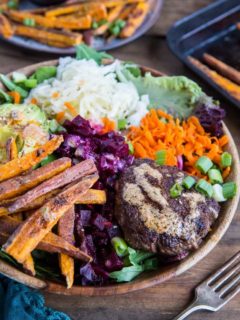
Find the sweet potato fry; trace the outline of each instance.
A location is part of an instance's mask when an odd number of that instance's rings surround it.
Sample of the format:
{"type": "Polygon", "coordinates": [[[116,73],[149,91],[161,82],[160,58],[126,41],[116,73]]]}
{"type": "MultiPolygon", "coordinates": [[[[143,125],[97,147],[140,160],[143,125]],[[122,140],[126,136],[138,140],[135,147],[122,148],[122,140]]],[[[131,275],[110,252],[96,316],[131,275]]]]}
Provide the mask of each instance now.
{"type": "MultiPolygon", "coordinates": [[[[38,243],[37,249],[45,251],[52,253],[63,253],[76,259],[80,259],[81,261],[83,253],[77,248],[71,244],[55,234],[51,232],[49,232],[42,240],[39,244],[38,243]]],[[[12,233],[20,226],[21,222],[18,221],[8,216],[5,216],[0,218],[0,245],[3,245],[7,240],[12,233]]]]}
{"type": "MultiPolygon", "coordinates": [[[[37,198],[26,206],[16,211],[13,215],[16,214],[24,213],[24,212],[33,210],[39,208],[45,204],[48,200],[57,194],[62,190],[60,189],[56,189],[38,198],[37,198]]],[[[7,207],[14,203],[14,201],[20,198],[18,197],[15,198],[1,201],[0,212],[0,217],[4,215],[6,215],[10,214],[7,207]]]]}
{"type": "Polygon", "coordinates": [[[119,19],[124,20],[126,20],[130,15],[136,7],[136,4],[129,4],[131,5],[126,5],[122,11],[119,16],[119,19]]]}
{"type": "MultiPolygon", "coordinates": [[[[50,18],[64,15],[68,15],[73,13],[77,13],[79,15],[83,15],[81,16],[88,14],[92,16],[94,14],[98,11],[102,11],[104,6],[104,10],[106,14],[106,10],[104,5],[98,2],[94,2],[90,3],[86,3],[72,4],[67,4],[62,6],[54,7],[51,9],[46,9],[45,14],[46,17],[50,18]]],[[[104,19],[107,16],[103,16],[104,19]]]]}
{"type": "MultiPolygon", "coordinates": [[[[106,203],[106,192],[102,190],[89,189],[85,194],[81,196],[77,199],[75,204],[95,204],[102,205],[106,203]]],[[[56,189],[38,198],[37,198],[27,205],[17,210],[15,214],[20,214],[26,212],[39,208],[45,204],[48,200],[57,194],[62,190],[60,189],[56,189]]],[[[8,206],[9,206],[17,200],[19,198],[15,198],[13,199],[1,201],[0,213],[0,217],[4,215],[7,215],[11,213],[8,210],[8,206]]]]}
{"type": "MultiPolygon", "coordinates": [[[[42,207],[36,211],[30,216],[19,226],[2,247],[4,251],[16,259],[19,263],[23,263],[29,254],[36,248],[39,243],[47,234],[59,220],[63,214],[71,208],[80,195],[86,193],[89,188],[97,181],[99,175],[96,174],[84,177],[81,181],[67,188],[58,195],[50,200],[42,207]]],[[[91,260],[88,256],[84,255],[82,257],[83,261],[89,262],[91,260]]]]}
{"type": "Polygon", "coordinates": [[[23,23],[25,19],[30,19],[34,20],[36,25],[40,27],[49,28],[53,28],[70,30],[75,29],[88,29],[91,27],[92,19],[90,15],[86,15],[77,19],[65,17],[58,18],[52,17],[45,17],[40,15],[34,14],[24,11],[18,11],[10,10],[8,13],[9,18],[14,21],[19,23],[23,23]]]}
{"type": "Polygon", "coordinates": [[[219,72],[224,76],[235,82],[240,85],[240,72],[236,69],[230,66],[211,55],[206,53],[203,56],[204,59],[210,67],[212,67],[217,71],[219,72]]]}
{"type": "Polygon", "coordinates": [[[69,31],[47,30],[46,30],[42,28],[35,28],[29,27],[22,25],[14,25],[14,31],[16,35],[22,36],[33,39],[42,43],[52,46],[64,48],[74,46],[80,44],[82,41],[82,35],[78,33],[74,33],[69,31]]]}
{"type": "Polygon", "coordinates": [[[0,12],[0,35],[1,35],[5,38],[9,38],[13,36],[14,32],[13,28],[10,21],[2,14],[0,12]]]}
{"type": "Polygon", "coordinates": [[[18,175],[26,171],[31,168],[56,150],[60,145],[63,140],[62,136],[55,136],[55,137],[48,141],[48,142],[37,149],[29,153],[28,153],[22,157],[17,159],[15,159],[7,163],[0,166],[0,181],[3,181],[9,179],[18,175]]]}
{"type": "Polygon", "coordinates": [[[139,3],[133,11],[128,20],[125,27],[123,29],[120,34],[120,37],[125,38],[132,36],[139,27],[142,24],[146,17],[149,11],[150,6],[149,3],[145,2],[141,2],[143,3],[139,3]]]}
{"type": "Polygon", "coordinates": [[[16,142],[14,138],[12,137],[8,139],[6,143],[6,147],[7,161],[10,161],[16,159],[18,156],[18,152],[16,142]]]}
{"type": "Polygon", "coordinates": [[[22,194],[28,190],[33,188],[38,185],[42,182],[45,181],[62,172],[71,166],[71,159],[66,157],[54,161],[48,164],[33,171],[28,174],[20,176],[4,181],[0,185],[0,200],[8,199],[16,196],[22,194]]]}
{"type": "Polygon", "coordinates": [[[103,0],[102,3],[108,8],[114,7],[119,5],[136,4],[145,2],[147,0],[117,0],[113,1],[109,0],[103,0]]]}
{"type": "Polygon", "coordinates": [[[12,213],[16,212],[32,203],[35,199],[40,197],[54,190],[64,186],[77,180],[78,180],[86,175],[91,174],[96,172],[96,168],[92,160],[86,160],[78,164],[69,168],[63,172],[42,183],[34,188],[30,190],[21,196],[12,204],[8,208],[8,212],[12,213]]]}
{"type": "Polygon", "coordinates": [[[84,195],[83,195],[76,200],[75,204],[95,204],[102,205],[106,203],[106,192],[102,190],[89,189],[84,195]]]}
{"type": "Polygon", "coordinates": [[[117,19],[124,7],[122,4],[111,9],[108,15],[107,19],[108,23],[101,26],[94,31],[94,34],[97,35],[101,35],[105,33],[108,29],[110,24],[117,19]]]}
{"type": "Polygon", "coordinates": [[[192,57],[188,57],[189,62],[191,63],[202,72],[206,75],[214,82],[220,87],[229,93],[231,96],[240,101],[240,86],[227,79],[216,72],[209,68],[198,60],[192,57]]]}
{"type": "Polygon", "coordinates": [[[27,273],[32,276],[35,276],[36,274],[36,272],[34,266],[34,261],[31,255],[29,255],[25,261],[24,261],[22,265],[23,265],[23,267],[26,272],[27,273]]]}
{"type": "MultiPolygon", "coordinates": [[[[75,214],[75,210],[73,205],[62,217],[61,217],[58,223],[58,235],[67,241],[72,244],[74,243],[74,230],[75,214]]],[[[73,284],[74,280],[74,259],[69,256],[61,253],[60,255],[59,253],[59,264],[61,271],[61,273],[65,276],[67,285],[67,288],[71,288],[73,284]]]]}

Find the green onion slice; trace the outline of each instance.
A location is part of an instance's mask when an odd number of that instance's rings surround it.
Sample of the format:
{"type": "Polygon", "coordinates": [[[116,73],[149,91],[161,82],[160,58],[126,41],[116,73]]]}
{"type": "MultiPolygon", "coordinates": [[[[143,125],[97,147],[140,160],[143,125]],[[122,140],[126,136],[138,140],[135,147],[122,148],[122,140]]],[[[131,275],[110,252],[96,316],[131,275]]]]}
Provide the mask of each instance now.
{"type": "Polygon", "coordinates": [[[26,88],[32,89],[36,87],[37,85],[38,84],[36,79],[28,79],[24,81],[24,86],[25,84],[26,88]]]}
{"type": "Polygon", "coordinates": [[[184,178],[182,182],[182,184],[186,189],[190,189],[195,185],[196,181],[192,176],[188,176],[184,178]]]}
{"type": "Polygon", "coordinates": [[[123,238],[117,237],[113,237],[111,240],[111,242],[113,246],[115,251],[119,257],[123,257],[127,255],[128,253],[128,247],[126,243],[123,238]]]}
{"type": "Polygon", "coordinates": [[[124,130],[126,128],[127,124],[127,120],[125,119],[119,119],[118,122],[118,129],[120,130],[124,130]]]}
{"type": "Polygon", "coordinates": [[[208,175],[211,183],[213,184],[218,183],[222,184],[223,183],[223,179],[221,173],[218,169],[211,169],[208,171],[208,175]]]}
{"type": "Polygon", "coordinates": [[[130,154],[134,154],[134,147],[131,141],[127,141],[127,142],[129,149],[130,154]]]}
{"type": "Polygon", "coordinates": [[[213,164],[213,162],[208,157],[204,156],[203,156],[199,158],[196,163],[195,166],[199,171],[205,174],[209,171],[208,170],[212,168],[213,164]]]}
{"type": "Polygon", "coordinates": [[[198,192],[210,198],[213,196],[213,189],[212,185],[203,179],[200,179],[197,183],[195,187],[198,192]]]}
{"type": "Polygon", "coordinates": [[[230,167],[232,164],[232,155],[230,153],[226,152],[224,152],[221,156],[221,161],[220,161],[222,169],[223,168],[230,167]]]}
{"type": "Polygon", "coordinates": [[[180,184],[176,183],[171,187],[170,192],[171,199],[172,198],[176,198],[180,196],[183,190],[182,186],[180,184]]]}
{"type": "Polygon", "coordinates": [[[223,184],[222,189],[223,187],[223,194],[224,198],[229,199],[233,198],[236,195],[237,191],[237,186],[235,182],[230,182],[223,184]]]}
{"type": "Polygon", "coordinates": [[[219,184],[214,184],[213,187],[213,198],[218,202],[222,202],[226,201],[226,200],[223,195],[223,189],[221,185],[219,184]]]}
{"type": "Polygon", "coordinates": [[[23,24],[26,26],[31,27],[35,27],[36,23],[34,19],[32,18],[26,18],[23,20],[23,24]]]}
{"type": "Polygon", "coordinates": [[[16,84],[24,82],[26,80],[27,80],[26,76],[22,73],[17,72],[13,72],[12,77],[13,80],[16,84]]]}
{"type": "Polygon", "coordinates": [[[159,150],[161,151],[157,151],[156,154],[156,163],[159,165],[165,165],[166,161],[166,157],[167,155],[166,150],[159,150]]]}

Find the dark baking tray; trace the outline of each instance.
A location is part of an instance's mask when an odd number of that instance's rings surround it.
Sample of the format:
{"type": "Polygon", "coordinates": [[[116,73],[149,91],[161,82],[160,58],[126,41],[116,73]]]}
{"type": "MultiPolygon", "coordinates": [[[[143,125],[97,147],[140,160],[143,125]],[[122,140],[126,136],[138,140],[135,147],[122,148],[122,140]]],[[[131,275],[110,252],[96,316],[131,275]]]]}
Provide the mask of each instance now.
{"type": "Polygon", "coordinates": [[[168,44],[171,50],[180,60],[223,95],[236,106],[240,109],[240,102],[235,99],[217,85],[202,72],[200,71],[188,61],[187,57],[192,56],[200,60],[204,52],[206,52],[211,54],[240,71],[240,32],[236,27],[236,23],[240,21],[240,0],[221,0],[216,2],[178,21],[172,26],[167,35],[168,44]]]}

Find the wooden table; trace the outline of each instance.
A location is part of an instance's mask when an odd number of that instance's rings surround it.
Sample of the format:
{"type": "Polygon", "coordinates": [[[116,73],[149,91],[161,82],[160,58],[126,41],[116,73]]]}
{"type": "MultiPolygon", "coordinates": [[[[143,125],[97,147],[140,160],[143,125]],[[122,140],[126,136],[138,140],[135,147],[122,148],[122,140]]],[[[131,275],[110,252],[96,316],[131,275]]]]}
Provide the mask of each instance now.
{"type": "MultiPolygon", "coordinates": [[[[207,257],[186,273],[166,283],[141,291],[120,296],[106,297],[102,298],[98,297],[87,298],[81,297],[67,297],[50,294],[45,294],[46,301],[47,305],[65,312],[74,320],[163,320],[172,319],[178,312],[182,310],[192,297],[194,287],[209,274],[235,253],[239,250],[240,238],[239,234],[240,226],[240,206],[229,229],[219,244],[207,257]]],[[[239,148],[240,146],[239,124],[240,111],[230,105],[215,93],[211,88],[207,87],[178,61],[170,52],[167,47],[165,37],[159,36],[165,33],[167,28],[170,24],[181,16],[185,15],[198,7],[205,5],[212,1],[206,0],[166,0],[164,8],[164,13],[157,24],[150,33],[139,40],[125,47],[112,52],[115,56],[125,60],[131,60],[150,67],[153,67],[169,74],[184,74],[196,80],[204,87],[205,91],[216,98],[221,98],[222,104],[227,109],[227,115],[226,122],[232,133],[239,148]]],[[[54,57],[32,53],[22,52],[19,49],[0,43],[0,73],[6,73],[10,71],[32,63],[50,59],[54,57]]],[[[221,311],[217,313],[199,312],[188,318],[195,320],[226,320],[240,320],[240,294],[221,311]]]]}

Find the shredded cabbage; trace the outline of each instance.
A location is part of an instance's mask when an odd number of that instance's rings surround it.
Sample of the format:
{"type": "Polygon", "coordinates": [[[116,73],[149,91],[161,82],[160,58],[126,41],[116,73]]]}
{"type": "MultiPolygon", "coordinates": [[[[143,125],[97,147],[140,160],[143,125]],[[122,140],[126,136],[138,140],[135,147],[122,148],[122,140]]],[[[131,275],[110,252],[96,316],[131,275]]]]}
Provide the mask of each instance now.
{"type": "Polygon", "coordinates": [[[129,125],[139,125],[141,119],[148,111],[149,100],[148,95],[144,95],[140,96],[134,84],[130,81],[124,82],[120,82],[117,75],[117,70],[122,67],[120,61],[116,61],[109,65],[99,65],[93,60],[77,60],[73,58],[68,57],[64,58],[60,58],[56,78],[50,79],[45,81],[32,90],[26,101],[28,104],[33,98],[37,100],[37,104],[45,111],[50,118],[61,112],[64,112],[64,119],[72,120],[75,117],[73,111],[66,107],[64,103],[70,103],[76,111],[76,114],[80,114],[84,118],[99,123],[102,118],[106,117],[116,122],[120,119],[126,119],[129,125]]]}

